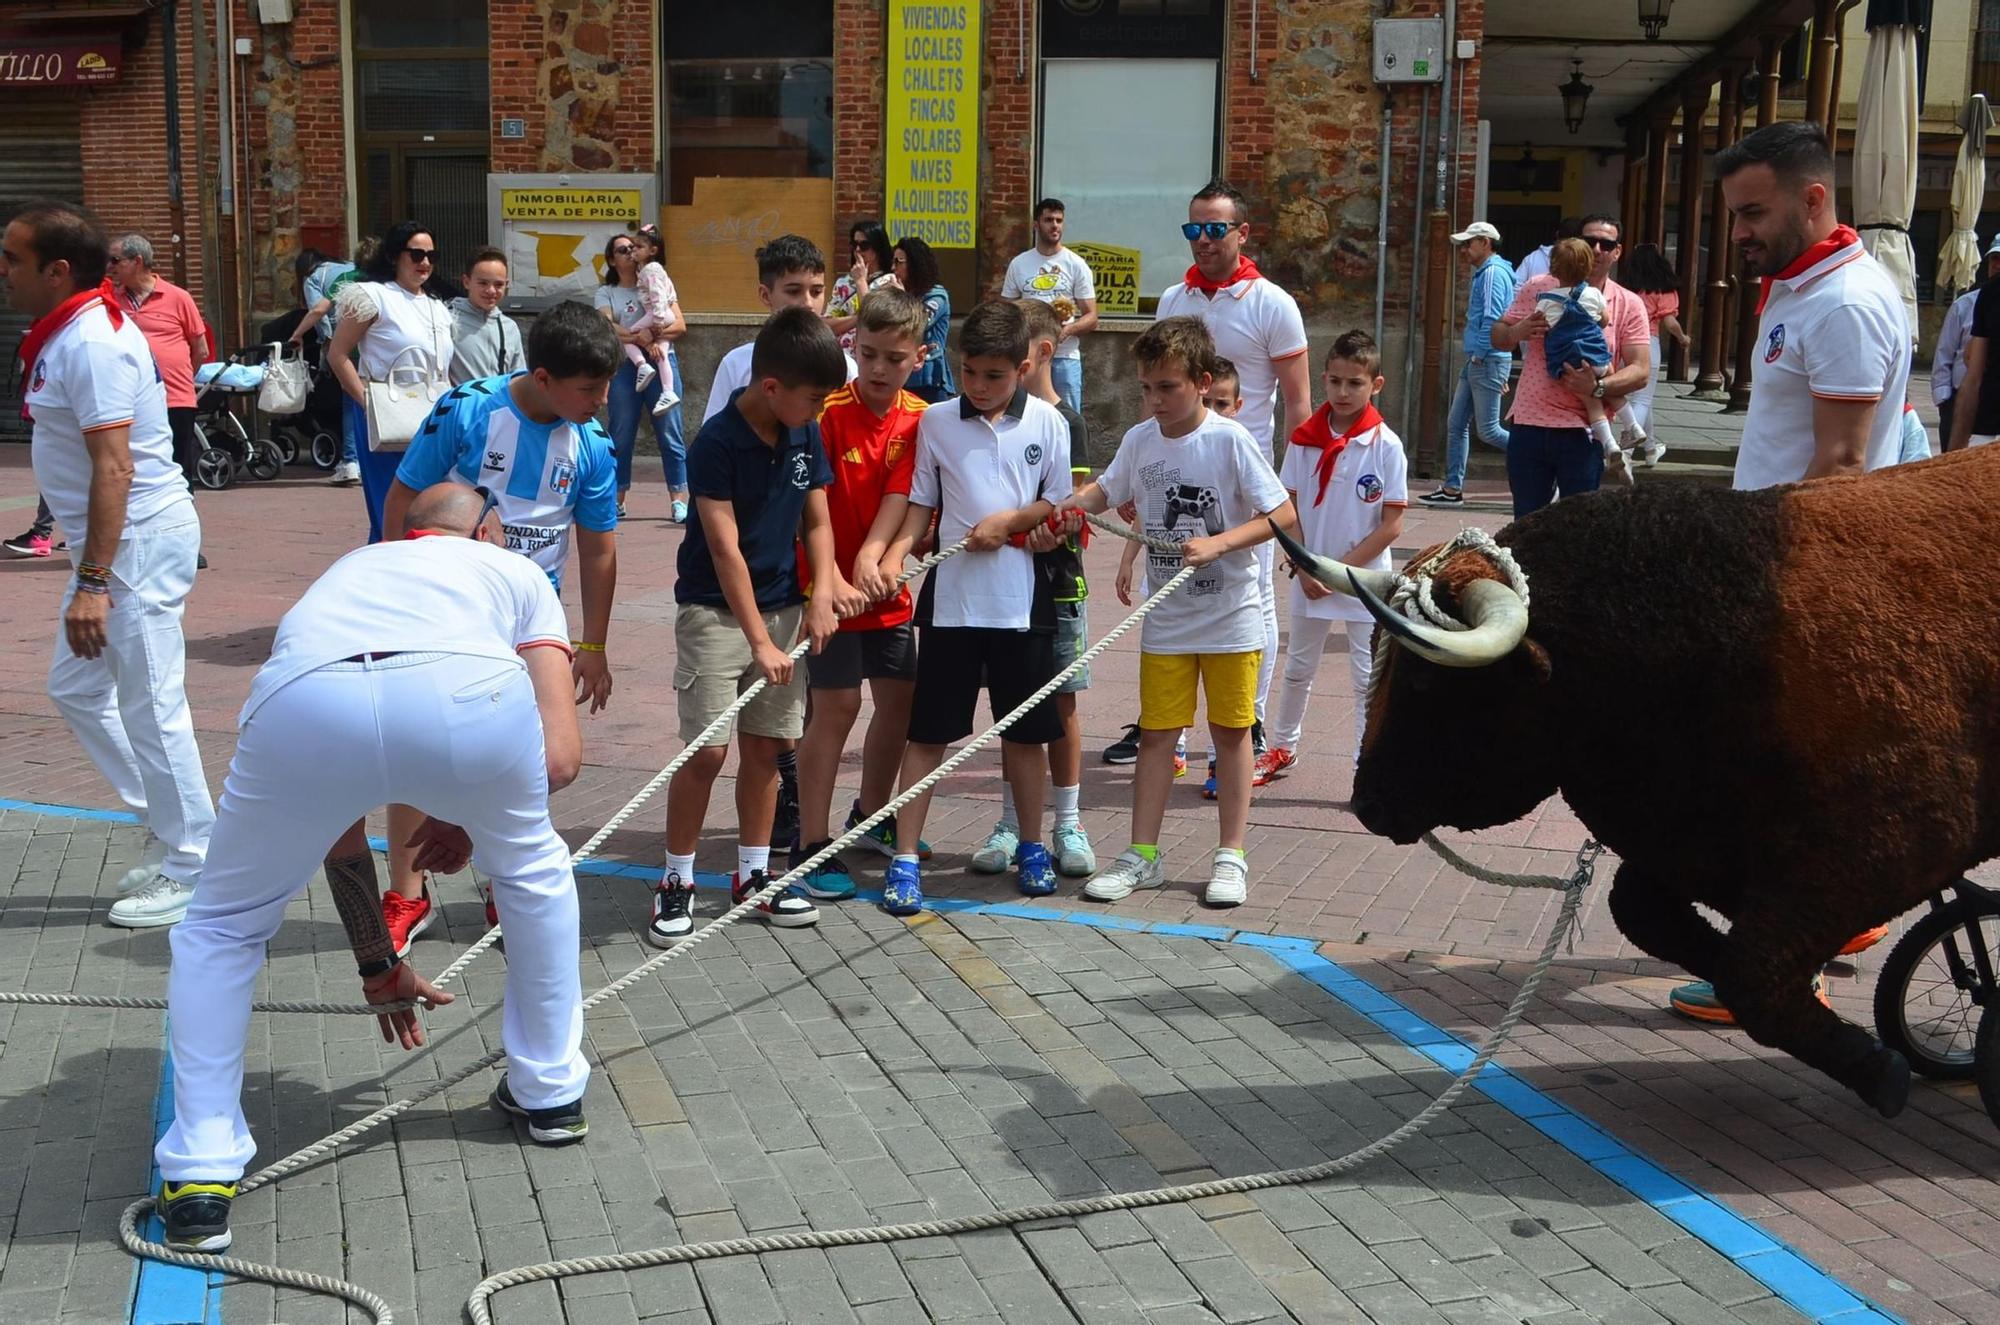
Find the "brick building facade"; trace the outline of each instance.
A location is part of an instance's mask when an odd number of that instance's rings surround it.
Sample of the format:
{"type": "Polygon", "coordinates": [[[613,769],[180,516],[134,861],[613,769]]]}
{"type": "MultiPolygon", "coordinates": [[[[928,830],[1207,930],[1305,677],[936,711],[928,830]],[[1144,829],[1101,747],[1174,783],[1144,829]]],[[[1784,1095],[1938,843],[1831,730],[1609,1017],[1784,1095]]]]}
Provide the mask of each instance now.
{"type": "MultiPolygon", "coordinates": [[[[440,247],[483,240],[485,172],[631,172],[661,177],[663,203],[682,182],[671,166],[688,98],[717,94],[717,81],[800,78],[824,95],[824,160],[809,145],[805,172],[830,175],[835,227],[882,213],[888,161],[890,0],[822,0],[831,13],[759,27],[758,13],[799,15],[803,0],[738,6],[748,18],[719,18],[686,0],[335,0],[178,0],[153,6],[70,0],[62,31],[116,22],[128,35],[126,60],[115,84],[7,96],[70,96],[80,108],[83,198],[114,227],[174,234],[165,188],[164,24],[175,23],[187,213],[179,232],[188,280],[230,343],[293,300],[291,262],[304,245],[344,255],[359,234],[400,206],[456,231],[440,247]],[[228,58],[239,205],[234,222],[214,212],[220,157],[218,22],[228,58]]],[[[1213,0],[1205,20],[1216,25],[1214,134],[1190,177],[1227,176],[1253,199],[1253,252],[1266,272],[1297,294],[1316,342],[1374,317],[1381,189],[1390,190],[1386,295],[1389,362],[1398,363],[1432,178],[1417,178],[1421,94],[1408,88],[1394,94],[1389,179],[1381,164],[1383,92],[1370,77],[1370,22],[1384,13],[1376,0],[1213,0]]],[[[958,303],[997,289],[1008,259],[1030,245],[1032,202],[1049,187],[1050,160],[1088,130],[1042,122],[1053,70],[1048,25],[1114,9],[1081,0],[988,0],[980,5],[976,249],[945,256],[958,303]]],[[[1476,60],[1466,66],[1458,105],[1452,219],[1470,220],[1479,81],[1476,60]]],[[[1178,236],[1150,227],[1169,247],[1141,275],[1148,297],[1180,274],[1166,264],[1178,236]]],[[[1484,0],[1459,0],[1456,35],[1479,43],[1484,0]]],[[[1113,374],[1122,366],[1124,338],[1105,333],[1088,349],[1113,374]]],[[[1395,16],[1436,14],[1439,0],[1394,0],[1395,16]]],[[[1194,5],[1160,5],[1149,39],[1194,5]]],[[[1431,100],[1427,152],[1435,163],[1440,121],[1431,100]]],[[[701,142],[704,163],[725,149],[701,142]]],[[[704,310],[687,309],[699,333],[704,310]]]]}

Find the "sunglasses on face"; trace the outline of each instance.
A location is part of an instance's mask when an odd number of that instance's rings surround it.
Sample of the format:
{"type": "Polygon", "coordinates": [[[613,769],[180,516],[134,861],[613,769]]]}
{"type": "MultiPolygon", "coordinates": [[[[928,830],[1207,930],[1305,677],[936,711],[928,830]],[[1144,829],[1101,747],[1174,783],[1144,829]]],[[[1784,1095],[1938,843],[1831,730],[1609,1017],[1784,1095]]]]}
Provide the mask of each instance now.
{"type": "Polygon", "coordinates": [[[477,485],[473,490],[481,496],[483,504],[474,526],[475,532],[484,525],[486,519],[497,507],[499,500],[498,494],[483,485],[477,485]]]}
{"type": "Polygon", "coordinates": [[[409,256],[413,262],[420,265],[432,263],[435,257],[435,249],[429,248],[406,247],[403,252],[409,256]]]}
{"type": "Polygon", "coordinates": [[[1594,247],[1598,252],[1610,252],[1619,248],[1622,241],[1615,238],[1609,238],[1601,237],[1587,237],[1583,240],[1594,247]]]}
{"type": "Polygon", "coordinates": [[[1184,223],[1181,228],[1184,238],[1191,241],[1204,237],[1212,241],[1218,241],[1237,228],[1237,223],[1216,221],[1184,223]]]}
{"type": "Polygon", "coordinates": [[[635,246],[630,244],[624,244],[622,245],[614,245],[611,250],[612,256],[619,256],[633,254],[636,250],[635,246]]]}

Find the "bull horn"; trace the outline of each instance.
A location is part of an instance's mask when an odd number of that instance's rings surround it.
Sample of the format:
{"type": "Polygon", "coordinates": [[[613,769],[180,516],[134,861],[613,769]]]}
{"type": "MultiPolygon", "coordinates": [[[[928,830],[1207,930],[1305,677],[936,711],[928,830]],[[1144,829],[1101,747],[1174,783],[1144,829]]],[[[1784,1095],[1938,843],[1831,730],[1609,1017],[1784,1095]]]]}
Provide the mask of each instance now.
{"type": "Polygon", "coordinates": [[[1352,596],[1357,596],[1351,584],[1356,581],[1367,586],[1379,598],[1385,600],[1394,594],[1398,577],[1394,572],[1354,567],[1318,556],[1307,549],[1274,520],[1269,521],[1277,539],[1294,565],[1328,588],[1352,596]]]}
{"type": "Polygon", "coordinates": [[[1483,578],[1468,585],[1461,595],[1460,609],[1470,628],[1462,632],[1444,630],[1409,620],[1392,609],[1358,577],[1354,578],[1353,591],[1384,630],[1420,657],[1442,666],[1468,668],[1491,665],[1510,654],[1524,639],[1528,623],[1527,607],[1512,587],[1483,578]]]}

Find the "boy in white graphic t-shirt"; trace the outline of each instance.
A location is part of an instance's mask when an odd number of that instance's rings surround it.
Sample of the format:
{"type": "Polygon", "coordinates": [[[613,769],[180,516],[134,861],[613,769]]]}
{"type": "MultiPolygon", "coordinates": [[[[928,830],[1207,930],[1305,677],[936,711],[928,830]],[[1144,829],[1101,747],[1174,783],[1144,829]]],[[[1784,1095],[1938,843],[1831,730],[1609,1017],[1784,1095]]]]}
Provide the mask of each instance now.
{"type": "MultiPolygon", "coordinates": [[[[1392,544],[1400,536],[1407,502],[1407,464],[1400,438],[1385,424],[1373,403],[1383,388],[1379,347],[1369,334],[1355,329],[1340,336],[1330,349],[1325,366],[1326,403],[1292,433],[1279,476],[1295,503],[1303,544],[1318,555],[1359,567],[1390,569],[1392,544]]],[[[1296,763],[1305,713],[1330,627],[1344,622],[1355,703],[1354,748],[1358,759],[1372,668],[1373,620],[1361,601],[1329,590],[1309,576],[1293,576],[1289,640],[1282,687],[1265,754],[1259,758],[1253,785],[1264,786],[1296,763]]]]}
{"type": "Polygon", "coordinates": [[[1134,779],[1133,845],[1085,885],[1085,895],[1109,902],[1164,881],[1158,845],[1179,733],[1193,720],[1198,681],[1206,700],[1218,776],[1219,842],[1204,900],[1211,906],[1235,906],[1246,900],[1248,876],[1244,847],[1252,771],[1251,735],[1264,634],[1260,570],[1254,548],[1271,537],[1267,516],[1293,528],[1292,506],[1261,448],[1243,426],[1212,415],[1203,404],[1216,354],[1213,340],[1199,318],[1184,316],[1160,320],[1135,343],[1143,396],[1151,417],[1128,431],[1112,463],[1099,478],[1068,498],[1062,506],[1095,512],[1136,500],[1145,534],[1180,544],[1179,554],[1147,550],[1148,589],[1157,590],[1185,565],[1200,568],[1144,622],[1140,678],[1140,747],[1134,779]]]}

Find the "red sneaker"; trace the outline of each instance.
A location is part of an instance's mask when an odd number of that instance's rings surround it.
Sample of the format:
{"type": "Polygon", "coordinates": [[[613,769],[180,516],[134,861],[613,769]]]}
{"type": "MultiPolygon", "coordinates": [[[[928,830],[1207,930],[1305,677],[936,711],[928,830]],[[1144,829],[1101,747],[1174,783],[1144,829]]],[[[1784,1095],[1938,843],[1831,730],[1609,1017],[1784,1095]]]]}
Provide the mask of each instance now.
{"type": "Polygon", "coordinates": [[[1294,752],[1287,747],[1273,746],[1256,760],[1253,778],[1253,786],[1261,787],[1280,777],[1297,762],[1294,752]]]}
{"type": "Polygon", "coordinates": [[[1848,941],[1839,951],[1839,956],[1849,956],[1861,953],[1878,944],[1888,936],[1890,926],[1883,924],[1864,931],[1848,941]]]}
{"type": "Polygon", "coordinates": [[[397,957],[407,957],[414,939],[432,923],[435,913],[430,894],[429,882],[427,878],[417,899],[409,899],[393,892],[385,894],[382,900],[384,919],[397,957]]]}

